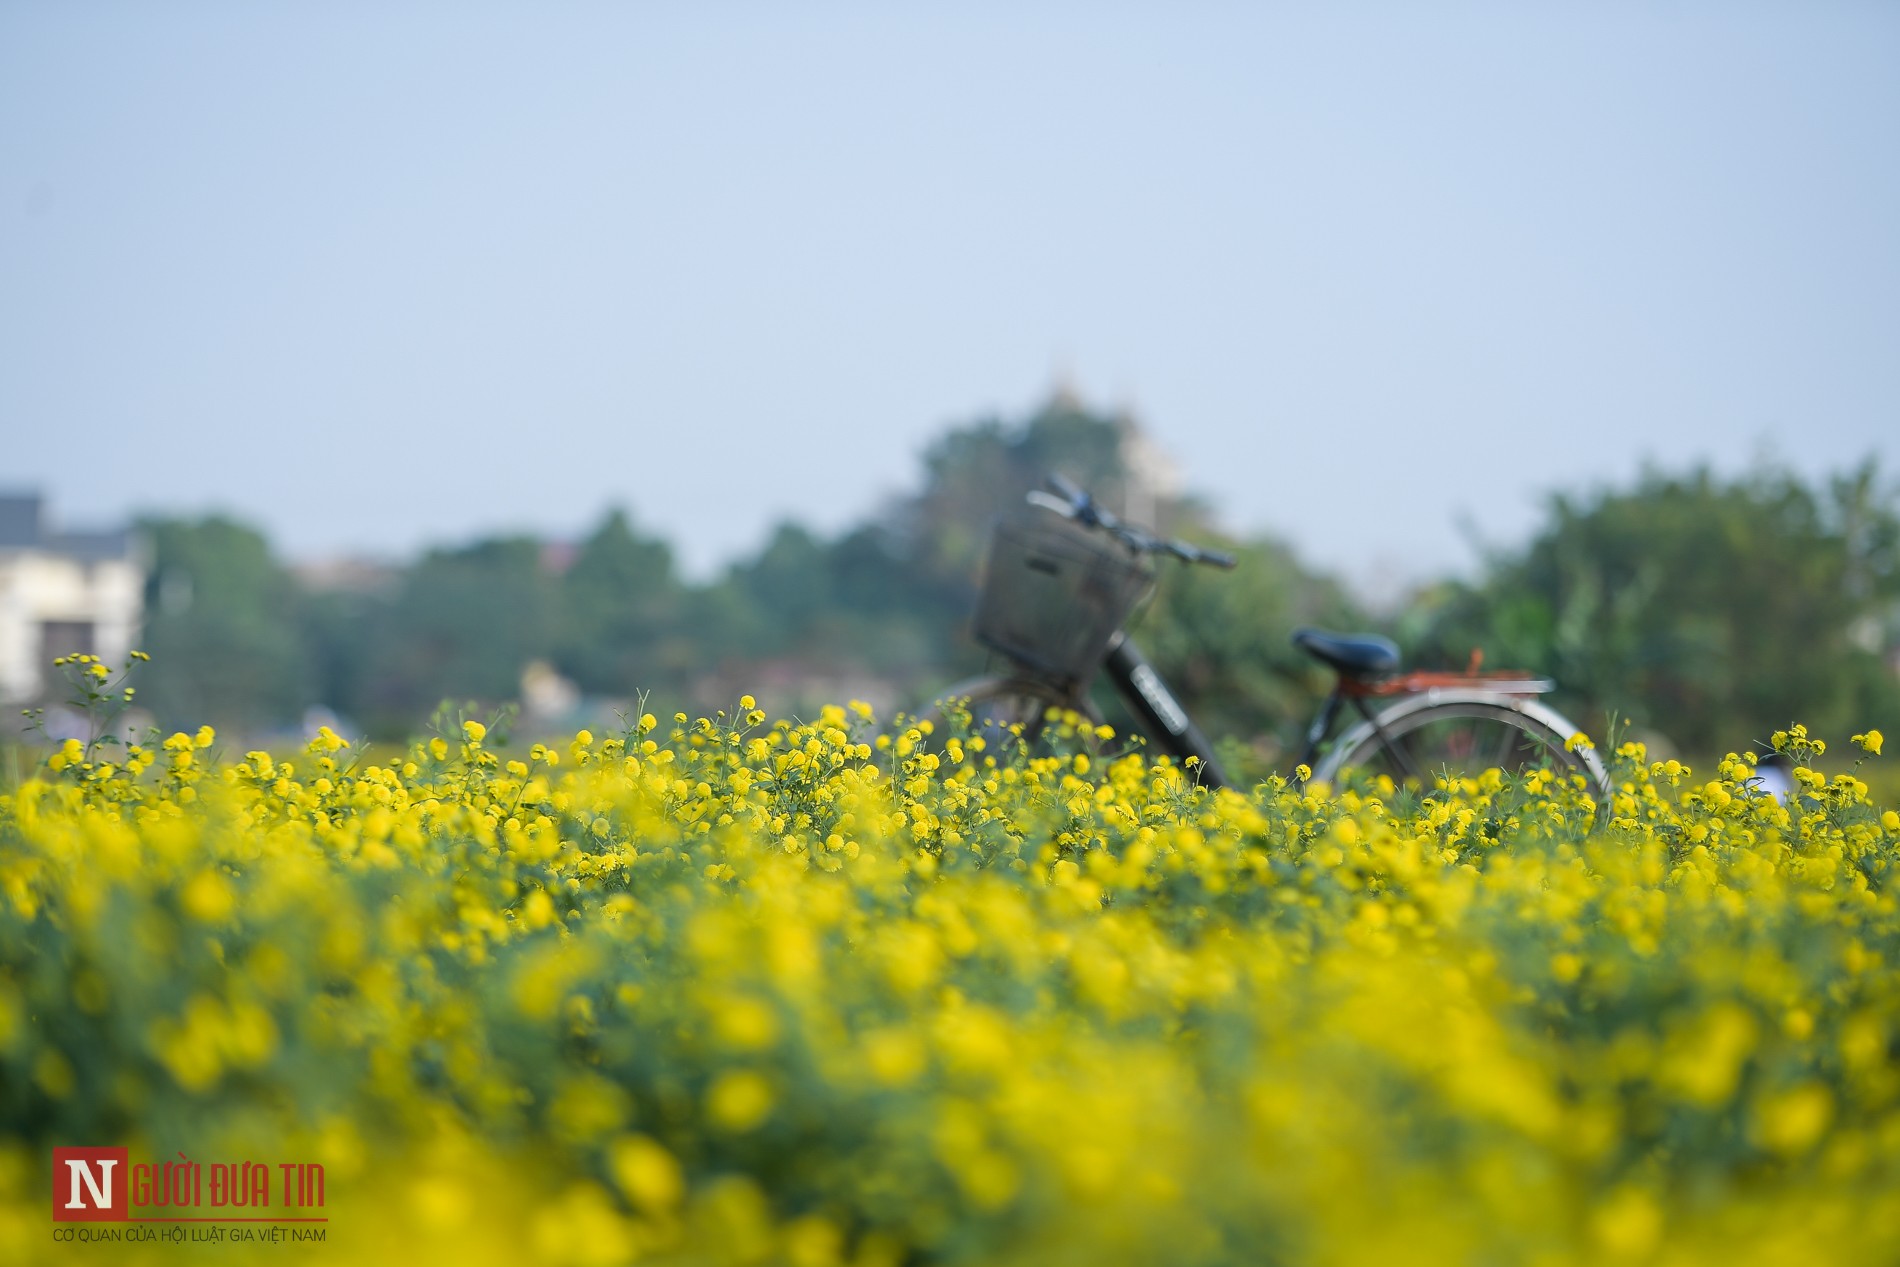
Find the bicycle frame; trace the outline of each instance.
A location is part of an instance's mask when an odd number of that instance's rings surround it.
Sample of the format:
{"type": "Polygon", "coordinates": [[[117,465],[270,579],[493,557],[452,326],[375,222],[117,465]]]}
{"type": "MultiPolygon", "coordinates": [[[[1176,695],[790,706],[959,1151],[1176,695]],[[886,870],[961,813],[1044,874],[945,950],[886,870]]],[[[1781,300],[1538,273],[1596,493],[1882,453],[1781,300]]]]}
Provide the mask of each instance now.
{"type": "MultiPolygon", "coordinates": [[[[1201,783],[1216,788],[1232,786],[1209,741],[1144,654],[1125,631],[1118,631],[1111,640],[1102,671],[1156,743],[1179,760],[1198,759],[1201,783]]],[[[1377,730],[1379,721],[1365,702],[1366,691],[1351,691],[1349,679],[1340,678],[1307,727],[1299,764],[1311,769],[1328,734],[1332,731],[1343,703],[1349,699],[1377,730]]],[[[1417,778],[1418,771],[1407,771],[1417,778]]]]}
{"type": "Polygon", "coordinates": [[[1212,750],[1212,746],[1157,671],[1124,630],[1112,637],[1102,670],[1157,743],[1179,759],[1197,758],[1201,783],[1217,788],[1231,786],[1212,750]]]}
{"type": "MultiPolygon", "coordinates": [[[[1505,696],[1537,695],[1552,689],[1550,681],[1518,674],[1478,673],[1475,656],[1473,668],[1462,673],[1416,671],[1370,682],[1340,674],[1307,728],[1298,764],[1312,770],[1346,703],[1364,718],[1408,777],[1427,783],[1424,772],[1415,767],[1403,744],[1392,744],[1368,700],[1426,693],[1437,688],[1479,689],[1505,696]]],[[[1146,730],[1163,749],[1181,761],[1196,757],[1201,783],[1216,788],[1232,786],[1209,741],[1144,654],[1124,630],[1115,633],[1101,670],[1146,730]]],[[[1076,693],[1085,697],[1088,684],[1082,683],[1076,693]]]]}

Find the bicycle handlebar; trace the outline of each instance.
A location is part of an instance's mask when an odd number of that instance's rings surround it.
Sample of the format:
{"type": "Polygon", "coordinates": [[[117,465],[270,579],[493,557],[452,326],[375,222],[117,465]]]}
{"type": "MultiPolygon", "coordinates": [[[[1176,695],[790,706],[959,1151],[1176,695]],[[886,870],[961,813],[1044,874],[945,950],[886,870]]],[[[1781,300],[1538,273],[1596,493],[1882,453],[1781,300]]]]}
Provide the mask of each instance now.
{"type": "Polygon", "coordinates": [[[1064,514],[1090,527],[1099,528],[1111,534],[1129,548],[1141,553],[1164,553],[1189,564],[1201,564],[1226,569],[1233,569],[1238,561],[1231,553],[1207,549],[1176,539],[1162,539],[1143,529],[1124,523],[1110,512],[1099,506],[1087,491],[1060,474],[1051,473],[1045,477],[1046,492],[1039,490],[1029,494],[1029,501],[1064,514]]]}

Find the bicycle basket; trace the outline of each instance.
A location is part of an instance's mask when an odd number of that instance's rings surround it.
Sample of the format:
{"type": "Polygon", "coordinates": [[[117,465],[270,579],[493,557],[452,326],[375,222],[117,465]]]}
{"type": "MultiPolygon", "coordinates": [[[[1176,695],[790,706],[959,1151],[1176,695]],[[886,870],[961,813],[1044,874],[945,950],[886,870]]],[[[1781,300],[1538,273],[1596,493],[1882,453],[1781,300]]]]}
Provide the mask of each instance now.
{"type": "Polygon", "coordinates": [[[1035,511],[1002,521],[994,531],[972,632],[979,643],[1057,678],[1080,682],[1098,670],[1112,635],[1127,619],[1152,582],[1154,573],[1147,560],[1104,535],[1047,512],[1035,511]]]}

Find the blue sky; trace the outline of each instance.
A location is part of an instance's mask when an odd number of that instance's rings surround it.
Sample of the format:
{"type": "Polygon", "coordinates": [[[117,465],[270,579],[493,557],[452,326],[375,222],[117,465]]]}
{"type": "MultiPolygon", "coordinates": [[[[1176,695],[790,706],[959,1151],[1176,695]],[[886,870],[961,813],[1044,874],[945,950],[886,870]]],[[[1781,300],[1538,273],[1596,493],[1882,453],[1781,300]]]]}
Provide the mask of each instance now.
{"type": "Polygon", "coordinates": [[[1900,472],[1900,10],[1891,4],[769,6],[0,4],[0,483],[43,486],[68,519],[111,519],[135,508],[228,509],[261,524],[290,555],[393,554],[498,528],[577,533],[619,501],[701,572],[754,546],[777,517],[837,528],[914,482],[919,450],[947,423],[1032,408],[1062,376],[1103,407],[1130,406],[1233,526],[1290,536],[1312,560],[1372,583],[1469,564],[1461,522],[1500,542],[1527,531],[1545,491],[1630,478],[1645,461],[1738,468],[1764,447],[1816,473],[1876,452],[1900,472]]]}

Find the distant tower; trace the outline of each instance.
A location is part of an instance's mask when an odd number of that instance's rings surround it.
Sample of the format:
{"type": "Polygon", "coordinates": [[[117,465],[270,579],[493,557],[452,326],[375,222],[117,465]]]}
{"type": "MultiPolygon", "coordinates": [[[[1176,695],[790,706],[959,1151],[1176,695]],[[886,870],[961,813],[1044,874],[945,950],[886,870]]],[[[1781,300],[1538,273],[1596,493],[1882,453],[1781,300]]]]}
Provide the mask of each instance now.
{"type": "Polygon", "coordinates": [[[1118,457],[1125,476],[1124,512],[1133,523],[1158,526],[1162,510],[1180,497],[1185,489],[1185,482],[1179,467],[1140,427],[1130,410],[1125,408],[1117,412],[1115,424],[1120,437],[1118,457]]]}
{"type": "Polygon", "coordinates": [[[1052,384],[1049,398],[1042,408],[1043,413],[1086,413],[1087,409],[1077,384],[1073,369],[1065,357],[1056,362],[1051,375],[1052,384]]]}

